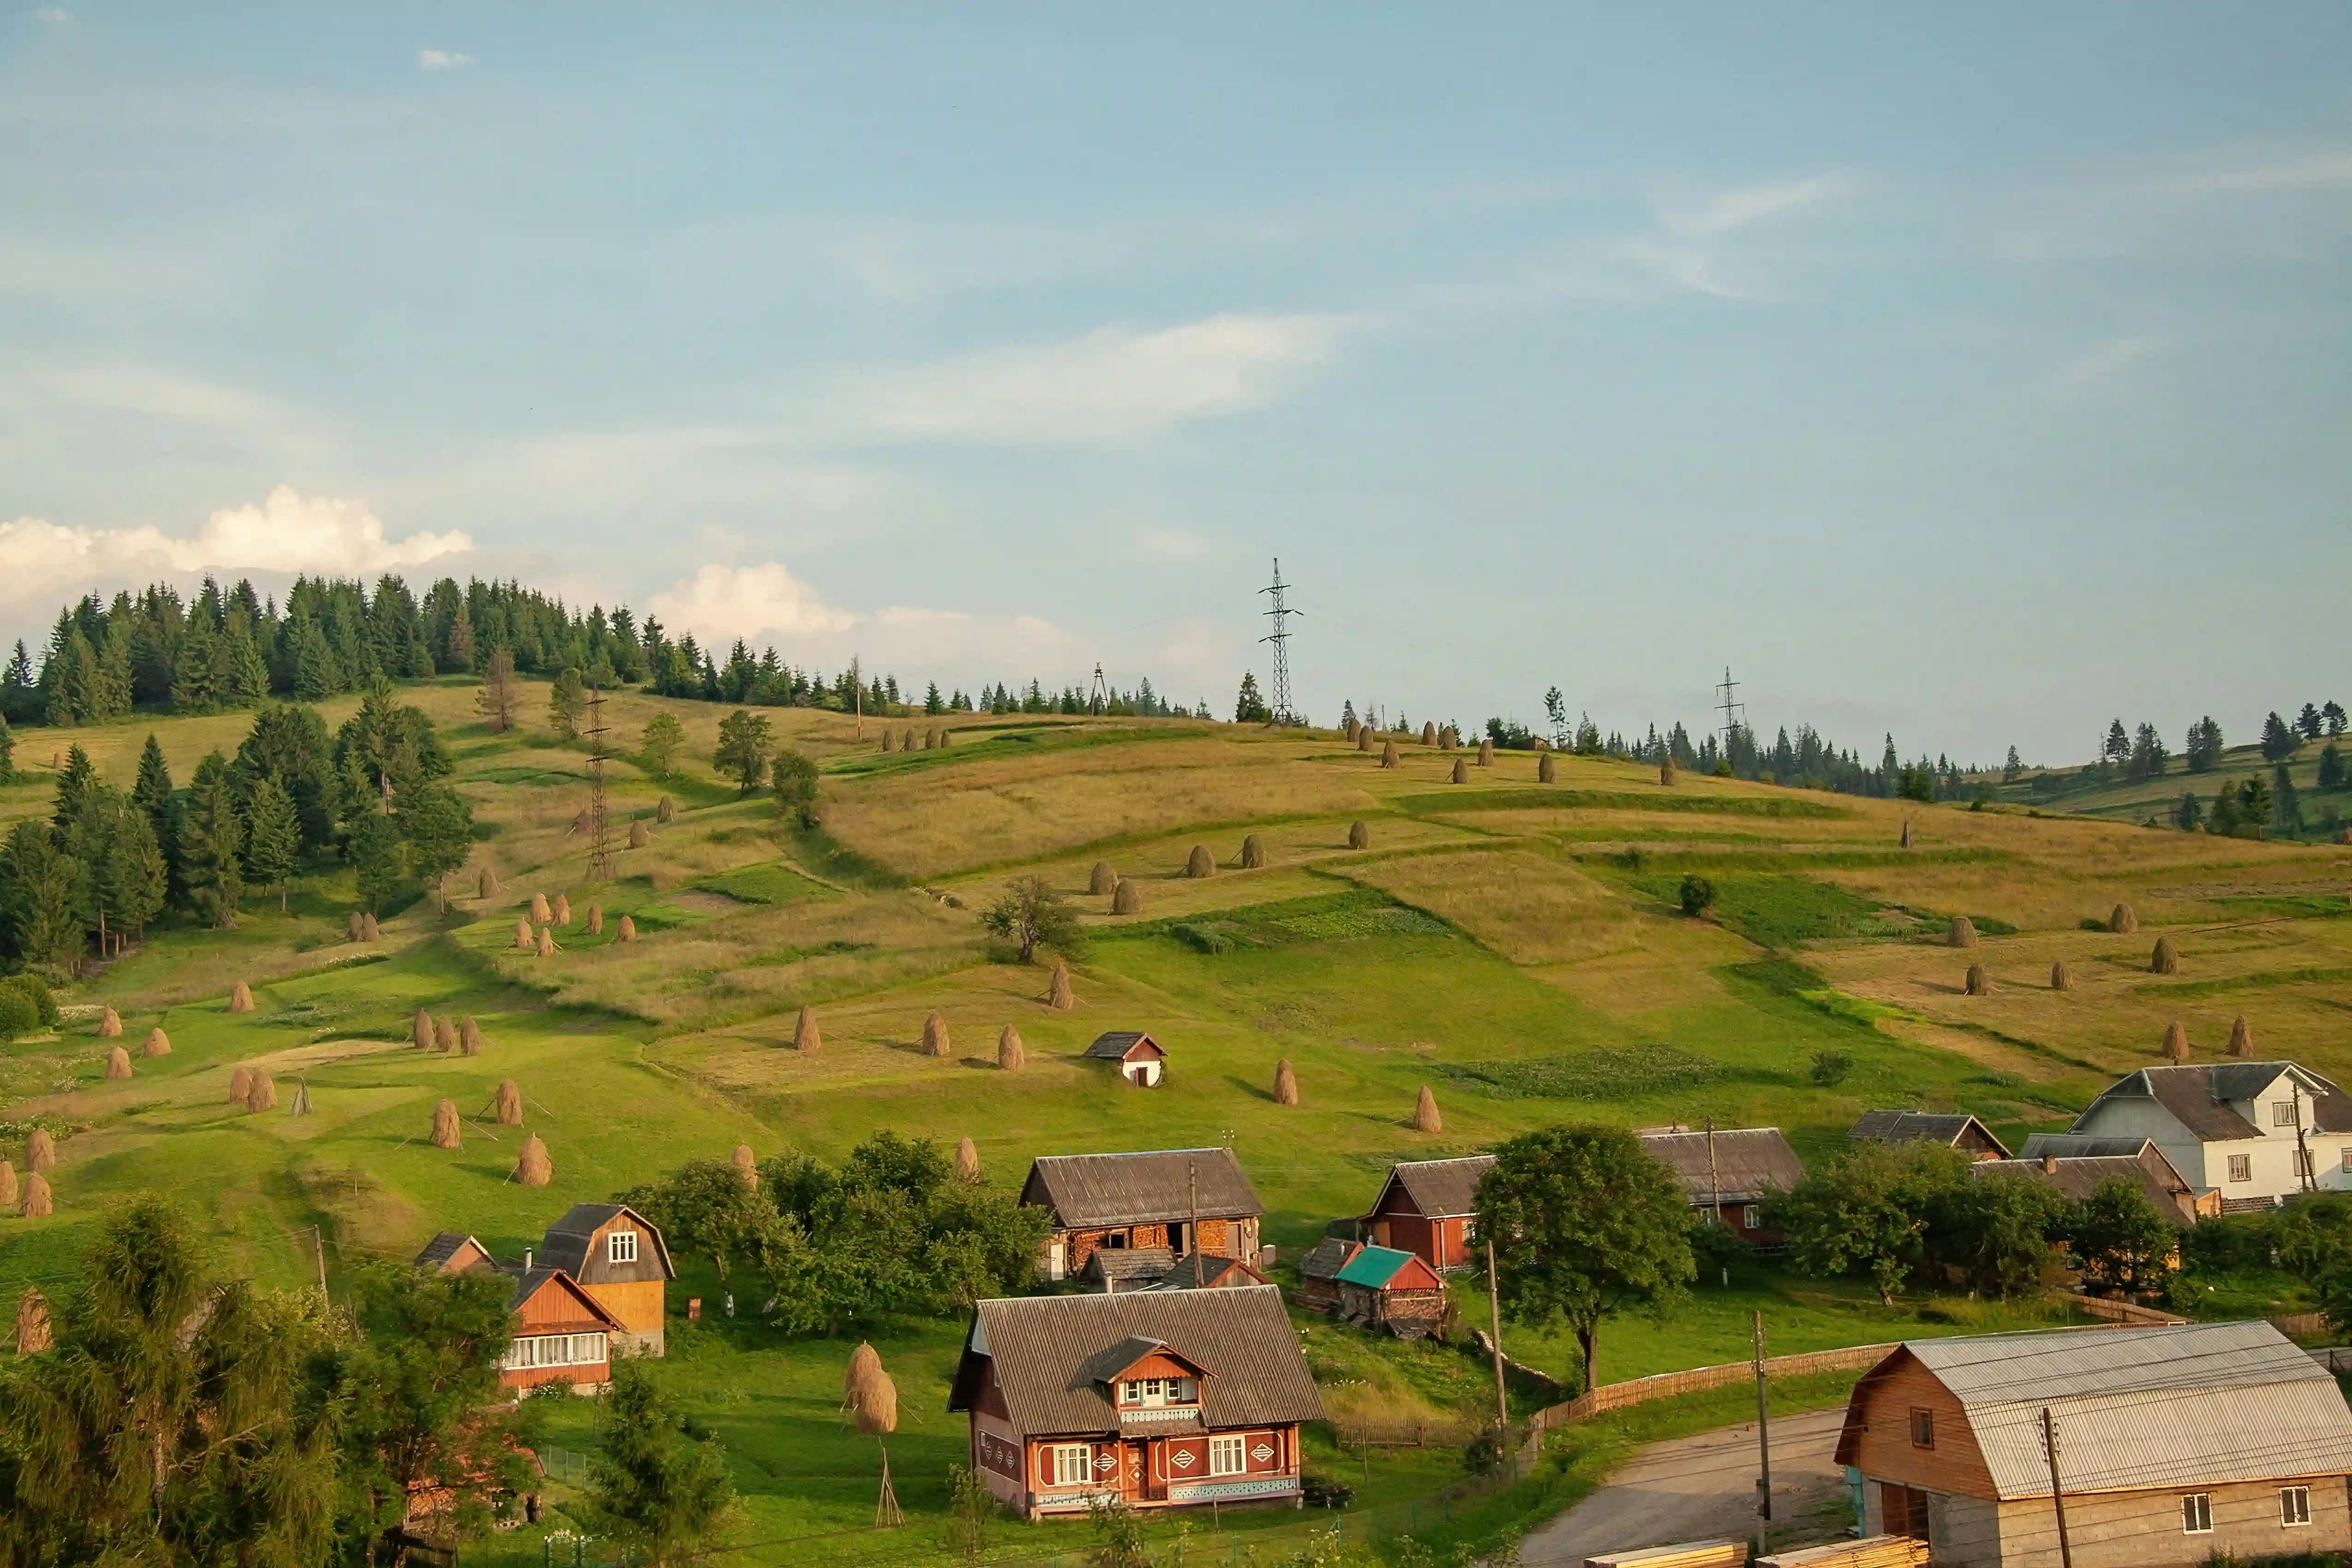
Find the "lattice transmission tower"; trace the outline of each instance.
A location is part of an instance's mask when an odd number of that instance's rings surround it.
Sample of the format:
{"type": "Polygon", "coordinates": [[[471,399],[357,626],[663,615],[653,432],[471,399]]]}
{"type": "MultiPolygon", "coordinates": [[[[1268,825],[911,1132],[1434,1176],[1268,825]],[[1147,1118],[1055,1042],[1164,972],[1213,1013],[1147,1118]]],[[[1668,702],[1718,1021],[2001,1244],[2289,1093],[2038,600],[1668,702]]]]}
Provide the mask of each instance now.
{"type": "Polygon", "coordinates": [[[1716,705],[1724,716],[1722,730],[1722,754],[1727,761],[1731,756],[1735,733],[1742,727],[1746,703],[1735,700],[1736,689],[1740,683],[1735,682],[1727,665],[1723,680],[1717,686],[1719,700],[1716,705]]]}
{"type": "Polygon", "coordinates": [[[604,695],[600,686],[592,684],[587,700],[588,721],[583,731],[590,742],[591,779],[589,879],[594,883],[613,879],[614,859],[608,824],[605,771],[607,754],[604,738],[609,729],[603,717],[604,695]]]}
{"type": "Polygon", "coordinates": [[[1287,587],[1280,574],[1278,558],[1275,559],[1272,585],[1259,591],[1271,598],[1271,606],[1265,614],[1274,620],[1274,631],[1261,640],[1274,647],[1268,703],[1274,722],[1286,725],[1298,722],[1293,706],[1287,648],[1290,634],[1286,621],[1304,613],[1289,607],[1285,600],[1287,587]]]}

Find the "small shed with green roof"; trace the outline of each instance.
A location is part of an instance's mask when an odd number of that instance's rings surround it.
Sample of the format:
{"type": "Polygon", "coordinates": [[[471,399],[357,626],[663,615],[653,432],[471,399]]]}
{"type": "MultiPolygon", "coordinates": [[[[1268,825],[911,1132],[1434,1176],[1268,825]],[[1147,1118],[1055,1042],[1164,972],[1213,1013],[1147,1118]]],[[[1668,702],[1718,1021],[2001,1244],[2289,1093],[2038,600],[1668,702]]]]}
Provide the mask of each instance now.
{"type": "Polygon", "coordinates": [[[1434,1331],[1447,1305],[1443,1281],[1423,1258],[1414,1253],[1380,1246],[1360,1247],[1333,1278],[1339,1295],[1338,1316],[1372,1327],[1385,1327],[1401,1337],[1420,1338],[1434,1331]]]}

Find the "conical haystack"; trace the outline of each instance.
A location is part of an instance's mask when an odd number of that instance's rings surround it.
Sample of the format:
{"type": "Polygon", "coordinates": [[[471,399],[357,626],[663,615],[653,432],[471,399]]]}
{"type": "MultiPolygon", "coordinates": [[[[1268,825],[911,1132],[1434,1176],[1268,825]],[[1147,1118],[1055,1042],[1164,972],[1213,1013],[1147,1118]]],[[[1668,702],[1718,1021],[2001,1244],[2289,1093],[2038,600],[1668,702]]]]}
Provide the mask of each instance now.
{"type": "Polygon", "coordinates": [[[97,1032],[99,1037],[107,1038],[120,1037],[122,1032],[122,1025],[117,1010],[111,1006],[108,1006],[101,1013],[97,1032]]]}
{"type": "Polygon", "coordinates": [[[572,912],[567,895],[559,892],[554,901],[552,910],[554,925],[568,929],[572,922],[572,912]]]}
{"type": "Polygon", "coordinates": [[[1392,741],[1384,741],[1380,760],[1381,769],[1393,771],[1401,767],[1401,756],[1396,743],[1392,741]]]}
{"type": "Polygon", "coordinates": [[[650,846],[651,834],[642,820],[633,820],[630,825],[626,846],[631,849],[642,849],[650,846]]]}
{"type": "Polygon", "coordinates": [[[731,1163],[747,1188],[756,1191],[759,1185],[759,1177],[756,1156],[749,1145],[740,1143],[734,1147],[730,1156],[731,1163]]]}
{"type": "Polygon", "coordinates": [[[227,1103],[235,1106],[243,1107],[251,1088],[252,1075],[250,1069],[240,1064],[233,1069],[228,1086],[227,1103]]]}
{"type": "Polygon", "coordinates": [[[982,1175],[980,1161],[973,1140],[967,1134],[960,1139],[954,1152],[954,1166],[957,1178],[967,1184],[977,1184],[982,1175]]]}
{"type": "Polygon", "coordinates": [[[1450,782],[1456,784],[1464,784],[1469,781],[1466,762],[1458,756],[1454,763],[1450,774],[1450,782]]]}
{"type": "Polygon", "coordinates": [[[552,912],[547,899],[542,892],[533,892],[529,908],[529,918],[534,925],[545,924],[552,918],[552,912]]]}
{"type": "Polygon", "coordinates": [[[588,910],[585,924],[586,932],[591,935],[602,935],[604,928],[604,918],[601,904],[592,904],[588,910]]]}
{"type": "Polygon", "coordinates": [[[1946,945],[1955,948],[1970,948],[1977,944],[1977,932],[1971,920],[1966,916],[1956,916],[1950,921],[1946,936],[1946,945]]]}
{"type": "Polygon", "coordinates": [[[949,1027],[940,1013],[935,1010],[927,1015],[922,1030],[922,1048],[925,1055],[936,1058],[945,1058],[952,1054],[949,1027]]]}
{"type": "Polygon", "coordinates": [[[845,1366],[842,1402],[844,1409],[854,1406],[866,1379],[881,1371],[880,1358],[869,1342],[861,1342],[853,1352],[845,1366]]]}
{"type": "Polygon", "coordinates": [[[1107,896],[1114,892],[1119,879],[1115,870],[1107,860],[1098,860],[1094,865],[1090,873],[1088,889],[1089,895],[1107,896]]]}
{"type": "Polygon", "coordinates": [[[1438,732],[1433,721],[1426,721],[1422,730],[1420,743],[1425,746],[1433,746],[1438,744],[1438,732]]]}
{"type": "Polygon", "coordinates": [[[233,1015],[250,1014],[254,1009],[253,996],[248,984],[241,980],[233,984],[227,1005],[227,1012],[233,1015]]]}
{"type": "Polygon", "coordinates": [[[366,943],[373,943],[381,940],[381,930],[376,917],[373,913],[363,912],[361,917],[361,933],[362,941],[366,943]]]}
{"type": "Polygon", "coordinates": [[[20,1217],[47,1217],[54,1214],[54,1202],[49,1182],[38,1173],[30,1175],[26,1179],[17,1209],[20,1217]]]}
{"type": "Polygon", "coordinates": [[[1356,748],[1360,752],[1368,752],[1371,751],[1374,738],[1374,732],[1370,726],[1362,726],[1356,738],[1356,748]]]}
{"type": "Polygon", "coordinates": [[[1482,738],[1477,751],[1477,764],[1482,767],[1493,766],[1495,749],[1491,738],[1482,738]]]}
{"type": "Polygon", "coordinates": [[[433,1147],[445,1150],[456,1150],[461,1146],[461,1129],[458,1112],[455,1101],[446,1097],[437,1100],[433,1111],[430,1139],[433,1147]]]}
{"type": "Polygon", "coordinates": [[[997,1060],[999,1068],[1003,1070],[1020,1070],[1025,1064],[1024,1046],[1021,1036],[1013,1026],[1007,1024],[1001,1028],[997,1047],[997,1060]]]}
{"type": "Polygon", "coordinates": [[[1215,875],[1216,867],[1213,858],[1205,845],[1195,845],[1189,853],[1185,874],[1190,879],[1205,879],[1215,875]]]}
{"type": "Polygon", "coordinates": [[[2190,1047],[2188,1035],[2184,1026],[2177,1020],[2167,1024],[2161,1049],[2166,1061],[2175,1063],[2185,1063],[2190,1059],[2190,1047]]]}
{"type": "Polygon", "coordinates": [[[478,898],[486,900],[495,897],[499,891],[499,880],[493,869],[486,865],[480,868],[478,878],[478,898]]]}
{"type": "Polygon", "coordinates": [[[45,1127],[36,1126],[28,1132],[26,1151],[26,1170],[32,1173],[40,1173],[55,1168],[56,1157],[52,1134],[45,1127]]]}
{"type": "Polygon", "coordinates": [[[516,926],[513,946],[516,951],[530,952],[535,947],[535,935],[530,923],[526,920],[519,920],[516,926]]]}
{"type": "Polygon", "coordinates": [[[1115,915],[1131,915],[1140,913],[1142,909],[1142,898],[1139,883],[1131,879],[1121,879],[1113,892],[1110,912],[1115,915]]]}
{"type": "Polygon", "coordinates": [[[141,1056],[152,1058],[171,1055],[173,1047],[168,1034],[159,1026],[152,1027],[142,1041],[141,1056]]]}
{"type": "Polygon", "coordinates": [[[2153,948],[2150,962],[2150,973],[2168,975],[2179,973],[2180,963],[2178,950],[2169,937],[2159,937],[2153,948]]]}
{"type": "Polygon", "coordinates": [[[2050,984],[2052,991],[2068,992],[2074,989],[2074,980],[2070,967],[2063,960],[2053,962],[2051,971],[2050,984]]]}
{"type": "Polygon", "coordinates": [[[2242,1013],[2234,1017],[2226,1048],[2227,1055],[2232,1058],[2248,1058],[2254,1055],[2253,1040],[2249,1021],[2242,1013]]]}
{"type": "Polygon", "coordinates": [[[458,1028],[456,1020],[451,1016],[442,1015],[436,1019],[434,1025],[434,1048],[440,1053],[456,1053],[460,1044],[458,1028]]]}
{"type": "Polygon", "coordinates": [[[1273,1092],[1276,1103],[1287,1107],[1295,1107],[1300,1102],[1296,1073],[1289,1059],[1286,1058],[1278,1060],[1275,1073],[1273,1092]]]}
{"type": "Polygon", "coordinates": [[[415,1014],[412,1022],[411,1041],[417,1049],[429,1051],[433,1048],[435,1034],[432,1016],[426,1010],[420,1008],[415,1014]]]}
{"type": "Polygon", "coordinates": [[[656,820],[658,825],[667,826],[673,821],[676,812],[674,802],[666,795],[658,798],[656,810],[656,820]]]}
{"type": "Polygon", "coordinates": [[[2108,931],[2117,934],[2135,934],[2138,929],[2138,923],[2136,913],[2131,905],[2126,902],[2117,902],[2112,909],[2107,923],[2108,931]]]}
{"type": "Polygon", "coordinates": [[[1070,1010],[1076,1005],[1071,974],[1066,962],[1057,960],[1050,975],[1047,1005],[1053,1010],[1070,1010]]]}
{"type": "Polygon", "coordinates": [[[1556,773],[1556,763],[1554,755],[1548,752],[1538,758],[1538,782],[1541,784],[1549,784],[1555,782],[1556,773]]]}
{"type": "Polygon", "coordinates": [[[1412,1127],[1421,1132],[1433,1134],[1443,1131],[1444,1121],[1431,1088],[1424,1084],[1420,1088],[1412,1119],[1412,1127]]]}
{"type": "Polygon", "coordinates": [[[110,1048],[105,1060],[104,1076],[107,1080],[128,1080],[133,1077],[131,1059],[124,1047],[118,1046],[110,1048]]]}
{"type": "Polygon", "coordinates": [[[880,749],[883,753],[892,753],[896,749],[896,738],[893,732],[886,729],[881,733],[880,749]]]}
{"type": "Polygon", "coordinates": [[[1262,868],[1266,863],[1266,853],[1261,837],[1255,834],[1246,835],[1242,847],[1240,863],[1243,869],[1262,868]]]}
{"type": "Polygon", "coordinates": [[[1660,767],[1660,784],[1664,787],[1674,787],[1678,782],[1679,770],[1676,762],[1670,753],[1663,759],[1660,767]]]}
{"type": "Polygon", "coordinates": [[[513,1174],[513,1180],[527,1187],[542,1187],[550,1184],[553,1173],[551,1155],[543,1141],[535,1133],[528,1136],[522,1145],[513,1174]]]}
{"type": "Polygon", "coordinates": [[[247,1112],[262,1112],[275,1110],[278,1103],[273,1079],[267,1073],[257,1069],[251,1078],[247,1102],[247,1112]]]}
{"type": "Polygon", "coordinates": [[[1450,752],[1455,750],[1458,744],[1457,732],[1451,724],[1441,730],[1439,733],[1439,746],[1442,751],[1450,752]]]}
{"type": "Polygon", "coordinates": [[[1360,850],[1370,847],[1370,837],[1368,825],[1360,819],[1350,824],[1348,837],[1348,847],[1352,850],[1360,850]]]}
{"type": "Polygon", "coordinates": [[[516,1079],[507,1079],[499,1081],[495,1089],[493,1102],[493,1121],[499,1126],[519,1126],[523,1124],[523,1101],[516,1079]]]}
{"type": "Polygon", "coordinates": [[[895,1383],[877,1363],[859,1383],[851,1406],[857,1428],[865,1436],[884,1436],[895,1432],[898,1422],[898,1400],[895,1383]]]}
{"type": "Polygon", "coordinates": [[[793,1048],[803,1053],[814,1053],[821,1049],[822,1040],[818,1022],[813,1008],[804,1004],[799,1010],[793,1035],[793,1048]]]}
{"type": "Polygon", "coordinates": [[[1982,964],[1970,964],[1967,970],[1964,985],[1966,995],[1981,996],[1990,994],[1990,983],[1982,964]]]}
{"type": "Polygon", "coordinates": [[[363,941],[364,922],[361,911],[354,910],[350,913],[347,921],[347,937],[350,942],[356,943],[363,941]]]}
{"type": "Polygon", "coordinates": [[[537,956],[541,958],[551,957],[557,950],[552,935],[552,927],[543,927],[539,931],[535,951],[537,956]]]}
{"type": "Polygon", "coordinates": [[[619,919],[616,935],[618,942],[632,943],[637,940],[636,927],[632,916],[624,915],[619,919]]]}
{"type": "Polygon", "coordinates": [[[1902,825],[1898,843],[1900,848],[1907,850],[1912,847],[1912,830],[1910,819],[1906,818],[1902,825]]]}
{"type": "Polygon", "coordinates": [[[1344,736],[1350,744],[1356,742],[1362,730],[1359,721],[1351,715],[1346,718],[1344,724],[1344,736]]]}
{"type": "Polygon", "coordinates": [[[38,1288],[28,1286],[20,1298],[16,1318],[16,1343],[18,1355],[35,1354],[50,1349],[53,1343],[49,1309],[45,1297],[38,1288]]]}
{"type": "Polygon", "coordinates": [[[19,1195],[19,1182],[13,1163],[0,1158],[0,1207],[11,1207],[17,1202],[19,1195]]]}
{"type": "Polygon", "coordinates": [[[462,1056],[474,1057],[479,1055],[483,1043],[482,1033],[476,1020],[470,1016],[466,1016],[459,1022],[459,1048],[462,1056]]]}

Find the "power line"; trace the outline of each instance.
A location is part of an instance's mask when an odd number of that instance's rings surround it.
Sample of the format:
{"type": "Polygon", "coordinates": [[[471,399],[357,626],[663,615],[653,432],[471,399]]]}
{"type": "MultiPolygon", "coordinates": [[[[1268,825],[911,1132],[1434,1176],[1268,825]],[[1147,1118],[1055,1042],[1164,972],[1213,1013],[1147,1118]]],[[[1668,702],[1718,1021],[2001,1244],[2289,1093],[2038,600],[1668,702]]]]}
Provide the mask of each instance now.
{"type": "Polygon", "coordinates": [[[1274,621],[1275,631],[1260,640],[1273,646],[1273,660],[1271,676],[1270,710],[1274,723],[1286,725],[1298,722],[1293,708],[1287,645],[1291,634],[1287,628],[1287,618],[1304,614],[1286,605],[1286,587],[1279,572],[1279,560],[1275,558],[1272,584],[1259,592],[1271,597],[1271,608],[1264,613],[1274,621]]]}
{"type": "Polygon", "coordinates": [[[611,880],[614,872],[613,857],[608,824],[605,777],[606,754],[604,739],[608,728],[604,720],[604,696],[600,685],[592,682],[587,701],[589,720],[585,731],[590,740],[591,783],[589,881],[597,882],[611,880]]]}

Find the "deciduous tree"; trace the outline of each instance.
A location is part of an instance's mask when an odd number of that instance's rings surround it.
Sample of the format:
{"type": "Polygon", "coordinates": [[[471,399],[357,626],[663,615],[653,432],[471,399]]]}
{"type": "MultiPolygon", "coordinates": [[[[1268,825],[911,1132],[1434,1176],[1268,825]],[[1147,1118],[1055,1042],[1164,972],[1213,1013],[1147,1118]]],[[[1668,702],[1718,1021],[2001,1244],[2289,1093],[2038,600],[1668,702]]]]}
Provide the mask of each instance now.
{"type": "Polygon", "coordinates": [[[656,714],[646,724],[641,737],[639,753],[642,767],[649,774],[656,778],[666,777],[671,770],[673,761],[685,742],[682,727],[674,716],[665,711],[656,714]]]}
{"type": "Polygon", "coordinates": [[[739,708],[721,721],[712,760],[717,772],[738,782],[739,795],[747,795],[765,778],[772,740],[767,717],[739,708]]]}
{"type": "Polygon", "coordinates": [[[1042,877],[1029,876],[1010,883],[1000,896],[982,911],[981,921],[984,930],[1016,945],[1021,963],[1030,963],[1040,946],[1068,952],[1083,944],[1083,931],[1074,910],[1042,877]]]}
{"type": "Polygon", "coordinates": [[[786,748],[779,750],[772,759],[773,794],[777,810],[794,825],[807,829],[818,826],[818,769],[814,760],[797,750],[786,748]]]}

